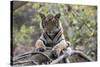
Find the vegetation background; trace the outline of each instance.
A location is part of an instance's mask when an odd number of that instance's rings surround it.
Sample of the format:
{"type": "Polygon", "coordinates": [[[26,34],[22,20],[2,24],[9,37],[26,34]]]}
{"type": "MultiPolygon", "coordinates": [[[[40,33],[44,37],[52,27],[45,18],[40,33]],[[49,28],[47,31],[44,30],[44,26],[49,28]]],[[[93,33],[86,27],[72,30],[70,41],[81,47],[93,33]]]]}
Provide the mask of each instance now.
{"type": "MultiPolygon", "coordinates": [[[[97,7],[95,6],[84,5],[72,4],[66,4],[60,3],[62,4],[52,3],[45,3],[31,2],[17,1],[13,1],[12,4],[12,10],[13,14],[12,19],[13,23],[12,21],[13,27],[12,25],[13,31],[12,30],[13,36],[12,34],[13,38],[13,51],[12,51],[14,56],[24,53],[33,49],[34,49],[34,45],[36,41],[40,36],[41,35],[41,31],[40,27],[41,19],[38,13],[40,12],[46,15],[48,14],[52,14],[55,15],[57,13],[61,13],[60,22],[61,22],[64,29],[64,33],[66,41],[70,41],[72,45],[71,45],[73,49],[81,50],[82,51],[89,56],[93,58],[94,61],[98,60],[97,59],[97,7]]],[[[77,57],[76,56],[76,60],[74,57],[74,61],[76,61],[77,57]]]]}

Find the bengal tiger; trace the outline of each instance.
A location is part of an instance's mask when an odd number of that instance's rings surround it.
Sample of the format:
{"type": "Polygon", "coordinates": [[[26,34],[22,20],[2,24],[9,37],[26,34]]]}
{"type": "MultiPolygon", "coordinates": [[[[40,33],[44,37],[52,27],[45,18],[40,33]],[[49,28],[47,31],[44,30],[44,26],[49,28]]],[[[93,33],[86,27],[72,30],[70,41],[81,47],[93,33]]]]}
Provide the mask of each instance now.
{"type": "Polygon", "coordinates": [[[63,50],[68,47],[68,42],[67,44],[63,33],[63,29],[61,23],[59,21],[61,14],[59,13],[54,16],[51,14],[46,15],[48,16],[43,15],[45,14],[39,13],[40,17],[41,17],[42,23],[40,23],[42,31],[43,31],[40,37],[36,42],[35,46],[36,50],[41,51],[47,50],[46,49],[46,47],[52,47],[52,55],[53,53],[55,57],[57,57],[61,54],[62,50],[63,50]]]}

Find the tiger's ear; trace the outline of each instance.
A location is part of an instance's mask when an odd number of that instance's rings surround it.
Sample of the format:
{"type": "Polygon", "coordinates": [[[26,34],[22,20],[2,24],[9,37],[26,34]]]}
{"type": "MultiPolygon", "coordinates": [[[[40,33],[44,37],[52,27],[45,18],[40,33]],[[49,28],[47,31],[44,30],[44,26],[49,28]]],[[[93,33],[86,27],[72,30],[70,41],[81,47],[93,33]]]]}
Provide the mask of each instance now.
{"type": "Polygon", "coordinates": [[[55,18],[59,19],[61,15],[60,13],[59,13],[55,15],[55,18]]]}
{"type": "Polygon", "coordinates": [[[45,15],[41,13],[39,13],[40,16],[42,20],[45,19],[45,15]]]}

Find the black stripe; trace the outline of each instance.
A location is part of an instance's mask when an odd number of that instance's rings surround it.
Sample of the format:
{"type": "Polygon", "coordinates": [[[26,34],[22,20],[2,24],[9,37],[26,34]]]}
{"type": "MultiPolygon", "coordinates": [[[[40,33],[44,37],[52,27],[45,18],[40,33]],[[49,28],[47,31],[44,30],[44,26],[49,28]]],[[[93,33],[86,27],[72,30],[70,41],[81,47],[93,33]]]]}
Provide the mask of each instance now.
{"type": "Polygon", "coordinates": [[[58,33],[61,33],[61,28],[57,33],[54,39],[53,40],[55,43],[58,39],[58,36],[59,38],[61,34],[58,33]]]}
{"type": "Polygon", "coordinates": [[[57,41],[60,39],[61,35],[57,38],[57,41]]]}
{"type": "Polygon", "coordinates": [[[61,30],[59,28],[59,30],[56,34],[53,39],[54,39],[61,30]]]}
{"type": "Polygon", "coordinates": [[[46,44],[44,40],[40,38],[40,40],[42,40],[45,46],[45,44],[46,44]]]}
{"type": "Polygon", "coordinates": [[[61,39],[61,40],[59,40],[56,44],[60,43],[61,41],[65,39],[61,39]]]}

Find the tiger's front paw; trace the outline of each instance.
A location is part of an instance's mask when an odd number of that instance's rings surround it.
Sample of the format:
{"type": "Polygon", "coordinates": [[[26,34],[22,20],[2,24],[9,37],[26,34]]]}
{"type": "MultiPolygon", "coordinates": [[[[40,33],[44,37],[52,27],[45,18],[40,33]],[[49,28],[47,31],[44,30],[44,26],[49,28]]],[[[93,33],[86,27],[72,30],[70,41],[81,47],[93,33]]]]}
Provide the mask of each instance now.
{"type": "Polygon", "coordinates": [[[51,55],[52,58],[54,59],[58,58],[59,54],[56,50],[52,50],[51,55]]]}
{"type": "Polygon", "coordinates": [[[47,49],[42,48],[38,48],[38,49],[35,50],[39,52],[43,52],[47,49]]]}

